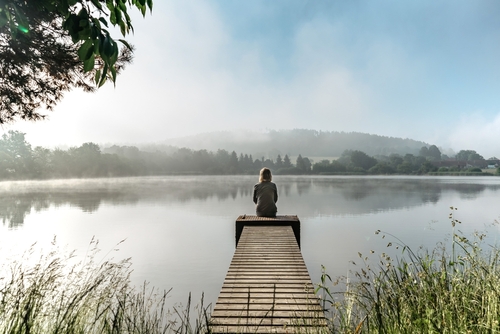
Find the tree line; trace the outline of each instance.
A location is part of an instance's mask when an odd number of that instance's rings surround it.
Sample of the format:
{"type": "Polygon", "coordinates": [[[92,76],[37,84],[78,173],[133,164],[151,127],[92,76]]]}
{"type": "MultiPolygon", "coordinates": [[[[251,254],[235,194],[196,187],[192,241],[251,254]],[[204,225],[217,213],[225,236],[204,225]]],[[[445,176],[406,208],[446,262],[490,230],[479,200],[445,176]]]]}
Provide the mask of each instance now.
{"type": "MultiPolygon", "coordinates": [[[[386,156],[381,155],[373,157],[359,150],[345,150],[338,159],[330,160],[325,159],[315,162],[300,154],[293,160],[286,154],[282,157],[279,153],[275,159],[260,157],[255,158],[250,154],[231,152],[221,149],[214,152],[205,150],[195,150],[184,148],[177,149],[172,152],[152,151],[145,151],[133,146],[113,146],[101,150],[98,144],[90,142],[65,150],[44,148],[39,146],[34,148],[26,141],[25,134],[17,131],[10,131],[0,139],[0,180],[15,179],[76,178],[190,174],[257,174],[262,167],[272,168],[274,174],[286,174],[291,175],[308,174],[426,174],[430,172],[447,171],[437,167],[435,162],[443,158],[436,146],[422,147],[419,155],[407,154],[403,155],[393,154],[386,156]]],[[[483,159],[476,151],[462,150],[456,156],[470,160],[483,159]]]]}

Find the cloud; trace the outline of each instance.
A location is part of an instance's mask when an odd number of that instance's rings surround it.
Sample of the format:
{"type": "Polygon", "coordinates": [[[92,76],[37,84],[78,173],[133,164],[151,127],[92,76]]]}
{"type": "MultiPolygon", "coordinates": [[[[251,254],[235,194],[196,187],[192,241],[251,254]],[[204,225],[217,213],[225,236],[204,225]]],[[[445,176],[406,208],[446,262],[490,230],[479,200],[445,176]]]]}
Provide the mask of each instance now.
{"type": "Polygon", "coordinates": [[[168,2],[159,4],[151,17],[134,19],[136,33],[132,40],[137,49],[134,63],[119,77],[116,88],[107,85],[96,94],[90,95],[79,92],[71,92],[50,116],[50,121],[24,127],[30,133],[28,138],[36,138],[44,144],[48,142],[78,144],[85,141],[128,143],[158,141],[168,138],[210,131],[238,129],[278,129],[302,127],[323,130],[357,131],[364,124],[371,124],[370,119],[373,114],[374,93],[357,72],[351,60],[358,57],[357,51],[344,43],[348,32],[343,23],[333,23],[321,17],[301,21],[293,28],[289,41],[276,40],[277,45],[270,50],[268,36],[240,39],[230,21],[209,2],[190,1],[186,2],[168,2]],[[286,55],[276,51],[281,45],[290,52],[286,55]]]}

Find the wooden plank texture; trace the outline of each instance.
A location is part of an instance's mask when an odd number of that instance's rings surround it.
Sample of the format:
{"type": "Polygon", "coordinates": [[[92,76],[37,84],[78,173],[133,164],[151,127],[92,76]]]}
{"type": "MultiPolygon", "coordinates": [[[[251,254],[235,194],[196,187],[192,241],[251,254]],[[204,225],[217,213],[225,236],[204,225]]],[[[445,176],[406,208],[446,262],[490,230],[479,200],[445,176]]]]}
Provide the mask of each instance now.
{"type": "Polygon", "coordinates": [[[244,225],[235,252],[216,304],[211,315],[211,333],[286,333],[303,332],[314,333],[326,328],[326,321],[318,300],[314,293],[314,289],[300,250],[294,231],[290,225],[275,225],[271,226],[253,225],[244,225]]]}

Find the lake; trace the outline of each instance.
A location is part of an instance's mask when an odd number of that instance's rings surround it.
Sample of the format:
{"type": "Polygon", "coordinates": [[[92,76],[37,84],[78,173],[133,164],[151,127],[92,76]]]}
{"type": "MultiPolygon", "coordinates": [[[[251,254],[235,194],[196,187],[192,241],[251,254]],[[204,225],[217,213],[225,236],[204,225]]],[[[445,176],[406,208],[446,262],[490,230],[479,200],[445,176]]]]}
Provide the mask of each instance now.
{"type": "MultiPolygon", "coordinates": [[[[199,300],[203,291],[207,302],[215,302],[233,254],[235,245],[234,222],[240,214],[255,214],[251,191],[259,176],[166,176],[154,177],[0,182],[0,216],[3,223],[0,227],[0,258],[11,257],[22,253],[34,242],[45,250],[56,235],[58,245],[77,250],[78,256],[84,256],[93,237],[99,240],[103,258],[107,254],[117,259],[132,257],[133,267],[132,281],[139,286],[145,281],[160,289],[171,289],[169,304],[185,303],[189,292],[193,293],[193,301],[199,300]]],[[[380,230],[390,233],[415,249],[421,246],[432,248],[438,242],[448,239],[452,232],[449,216],[451,206],[459,208],[453,215],[462,222],[457,228],[467,234],[477,230],[489,229],[488,243],[495,243],[499,235],[495,222],[499,217],[500,177],[470,177],[296,176],[274,176],[279,191],[278,214],[298,215],[301,221],[301,249],[313,282],[319,282],[322,264],[332,277],[345,275],[356,266],[350,261],[358,261],[358,252],[367,255],[374,249],[376,255],[387,250],[387,243],[396,241],[390,237],[383,238],[373,232],[380,230]]]]}

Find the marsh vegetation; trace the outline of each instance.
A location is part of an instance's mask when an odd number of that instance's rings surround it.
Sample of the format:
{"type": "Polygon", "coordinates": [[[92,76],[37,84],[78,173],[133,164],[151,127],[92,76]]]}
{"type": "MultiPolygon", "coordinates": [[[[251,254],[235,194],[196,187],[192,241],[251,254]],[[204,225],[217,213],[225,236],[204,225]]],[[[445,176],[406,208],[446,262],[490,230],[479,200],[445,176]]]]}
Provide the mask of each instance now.
{"type": "Polygon", "coordinates": [[[469,237],[462,234],[459,229],[461,222],[454,217],[455,207],[450,214],[452,233],[450,242],[444,241],[431,250],[424,248],[413,250],[395,236],[378,230],[376,233],[387,239],[387,247],[399,249],[400,253],[394,259],[386,253],[378,254],[378,261],[372,261],[373,253],[369,257],[359,253],[361,264],[351,273],[350,277],[341,277],[333,280],[325,271],[316,291],[322,296],[323,304],[328,311],[332,333],[497,333],[500,329],[500,250],[498,246],[485,243],[486,233],[476,232],[469,237]]]}
{"type": "Polygon", "coordinates": [[[199,305],[192,308],[198,312],[194,317],[190,314],[192,309],[190,295],[187,304],[167,309],[166,300],[169,291],[159,291],[146,283],[141,287],[134,287],[130,282],[131,266],[131,259],[115,261],[109,254],[102,256],[98,247],[98,241],[92,239],[87,255],[82,259],[78,259],[73,252],[68,252],[59,248],[54,239],[50,252],[44,252],[34,245],[21,257],[5,263],[0,268],[0,333],[20,334],[65,333],[195,333],[205,332],[207,321],[192,321],[191,317],[199,319],[207,318],[207,309],[203,304],[203,297],[199,305]]]}

